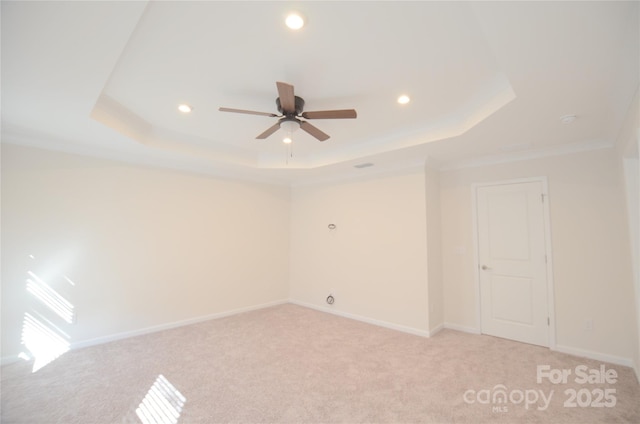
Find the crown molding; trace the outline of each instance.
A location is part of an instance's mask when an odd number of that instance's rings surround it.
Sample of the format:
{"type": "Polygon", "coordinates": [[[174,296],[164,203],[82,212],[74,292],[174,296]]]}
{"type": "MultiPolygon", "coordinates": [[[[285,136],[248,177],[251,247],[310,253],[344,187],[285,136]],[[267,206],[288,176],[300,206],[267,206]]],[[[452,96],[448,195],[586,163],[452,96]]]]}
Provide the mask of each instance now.
{"type": "Polygon", "coordinates": [[[613,148],[614,144],[608,141],[602,140],[590,140],[576,143],[565,144],[523,151],[489,155],[463,160],[451,161],[443,163],[438,170],[443,171],[448,171],[468,168],[488,166],[507,163],[537,159],[548,157],[565,155],[595,150],[613,148]]]}

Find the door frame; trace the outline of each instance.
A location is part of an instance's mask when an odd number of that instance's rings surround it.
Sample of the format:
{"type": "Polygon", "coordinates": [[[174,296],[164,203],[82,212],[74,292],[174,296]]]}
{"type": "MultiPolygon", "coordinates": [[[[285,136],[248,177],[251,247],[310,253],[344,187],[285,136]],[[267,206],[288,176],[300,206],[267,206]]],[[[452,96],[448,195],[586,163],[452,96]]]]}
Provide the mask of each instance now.
{"type": "Polygon", "coordinates": [[[556,349],[556,338],[554,288],[551,235],[550,214],[548,188],[548,180],[546,176],[523,178],[489,182],[475,183],[471,183],[472,207],[472,226],[474,254],[473,260],[476,298],[476,319],[479,334],[482,334],[481,288],[480,283],[480,272],[478,224],[478,214],[477,193],[479,188],[504,185],[538,182],[542,184],[542,194],[544,198],[543,207],[544,229],[545,234],[547,297],[547,307],[549,320],[548,331],[548,348],[552,350],[556,349]]]}

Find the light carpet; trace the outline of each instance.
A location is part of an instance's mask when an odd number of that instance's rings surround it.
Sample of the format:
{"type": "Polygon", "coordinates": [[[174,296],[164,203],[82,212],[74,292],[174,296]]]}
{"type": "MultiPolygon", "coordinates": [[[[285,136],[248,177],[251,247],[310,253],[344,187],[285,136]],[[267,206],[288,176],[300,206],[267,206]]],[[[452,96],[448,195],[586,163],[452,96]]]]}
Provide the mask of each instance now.
{"type": "Polygon", "coordinates": [[[430,338],[422,338],[290,304],[286,304],[170,330],[71,351],[33,374],[27,361],[2,367],[1,411],[2,423],[125,423],[142,422],[136,412],[146,395],[155,413],[169,417],[173,411],[179,423],[605,423],[640,423],[640,388],[631,369],[554,352],[548,349],[496,338],[445,330],[430,338]],[[599,374],[602,364],[609,372],[609,383],[580,381],[582,366],[599,374]],[[548,366],[549,375],[560,375],[562,369],[572,371],[565,382],[551,383],[547,377],[537,382],[537,366],[548,366]],[[163,375],[164,387],[157,386],[158,377],[163,375]],[[571,402],[572,389],[577,397],[571,402]]]}

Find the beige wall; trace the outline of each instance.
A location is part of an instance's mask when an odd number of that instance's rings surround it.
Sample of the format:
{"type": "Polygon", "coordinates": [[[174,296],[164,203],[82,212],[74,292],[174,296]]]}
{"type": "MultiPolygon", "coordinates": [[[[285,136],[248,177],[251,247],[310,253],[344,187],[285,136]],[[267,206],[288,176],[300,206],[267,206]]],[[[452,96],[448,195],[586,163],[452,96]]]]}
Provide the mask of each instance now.
{"type": "Polygon", "coordinates": [[[219,180],[170,171],[128,166],[114,162],[7,145],[2,145],[2,357],[11,357],[19,353],[22,318],[33,299],[25,291],[26,272],[31,270],[67,296],[77,310],[77,323],[63,327],[74,343],[287,299],[288,295],[289,212],[290,197],[288,188],[219,180]],[[75,282],[75,287],[67,283],[63,275],[75,282]]]}
{"type": "Polygon", "coordinates": [[[30,302],[25,290],[26,271],[34,270],[56,285],[64,274],[77,284],[63,290],[77,309],[77,323],[65,328],[74,343],[287,299],[337,313],[427,335],[443,322],[459,328],[477,329],[476,297],[471,199],[471,183],[548,176],[554,268],[557,344],[571,351],[601,354],[608,358],[634,358],[637,365],[639,353],[624,185],[619,154],[610,149],[498,165],[441,172],[428,168],[397,175],[293,189],[221,180],[163,170],[134,167],[113,162],[8,145],[2,146],[2,357],[18,354],[22,317],[30,302]],[[324,301],[330,291],[337,297],[331,308],[324,301]],[[586,319],[593,319],[593,331],[584,331],[586,319]],[[337,226],[333,232],[326,227],[331,222],[337,226]]]}
{"type": "Polygon", "coordinates": [[[369,180],[294,189],[292,193],[291,227],[290,290],[291,300],[320,308],[326,307],[325,297],[332,291],[336,300],[330,310],[423,332],[429,330],[428,315],[425,186],[424,171],[409,174],[377,178],[369,180]],[[336,225],[335,231],[326,228],[331,222],[336,225]]]}
{"type": "Polygon", "coordinates": [[[626,190],[626,202],[629,226],[629,234],[635,283],[635,300],[638,331],[636,349],[634,360],[636,375],[640,382],[640,164],[640,89],[638,89],[628,111],[616,144],[619,159],[623,167],[623,178],[626,190]]]}
{"type": "Polygon", "coordinates": [[[444,304],[442,262],[441,214],[440,189],[440,175],[437,170],[427,165],[425,169],[426,209],[427,241],[428,296],[429,331],[437,331],[444,323],[444,304]]]}
{"type": "MultiPolygon", "coordinates": [[[[634,157],[626,157],[622,158],[626,192],[630,239],[630,247],[632,255],[632,260],[634,280],[636,313],[638,329],[640,331],[640,162],[637,155],[634,157]]],[[[639,382],[640,380],[640,334],[639,332],[634,361],[634,365],[639,382]]],[[[638,140],[638,146],[640,149],[640,140],[638,140]]]]}
{"type": "Polygon", "coordinates": [[[555,289],[555,307],[557,343],[559,349],[599,354],[628,360],[634,356],[637,335],[626,215],[623,184],[620,178],[619,162],[613,149],[600,150],[492,166],[441,172],[442,225],[445,321],[456,326],[477,329],[477,304],[473,260],[474,248],[473,243],[471,183],[486,182],[541,176],[548,176],[555,289]],[[584,324],[587,319],[593,320],[593,331],[585,331],[584,324]]]}

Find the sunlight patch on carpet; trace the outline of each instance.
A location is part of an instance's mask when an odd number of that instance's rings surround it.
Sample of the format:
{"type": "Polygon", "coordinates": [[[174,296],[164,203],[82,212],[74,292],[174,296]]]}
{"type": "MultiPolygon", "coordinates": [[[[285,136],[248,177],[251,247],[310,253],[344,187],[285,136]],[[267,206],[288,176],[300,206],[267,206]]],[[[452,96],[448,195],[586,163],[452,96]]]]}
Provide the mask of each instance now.
{"type": "Polygon", "coordinates": [[[27,360],[34,359],[32,371],[34,373],[51,362],[70,349],[70,345],[68,341],[68,336],[42,317],[39,319],[27,312],[24,316],[22,335],[22,342],[31,354],[32,358],[24,352],[19,356],[27,360]]]}
{"type": "Polygon", "coordinates": [[[163,375],[160,374],[136,410],[136,414],[143,424],[176,424],[184,406],[186,399],[163,375]]]}

